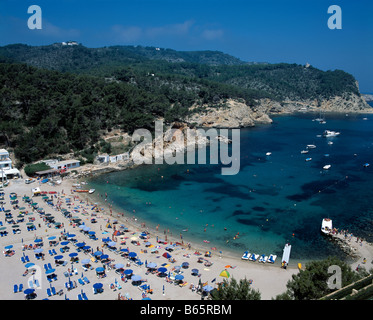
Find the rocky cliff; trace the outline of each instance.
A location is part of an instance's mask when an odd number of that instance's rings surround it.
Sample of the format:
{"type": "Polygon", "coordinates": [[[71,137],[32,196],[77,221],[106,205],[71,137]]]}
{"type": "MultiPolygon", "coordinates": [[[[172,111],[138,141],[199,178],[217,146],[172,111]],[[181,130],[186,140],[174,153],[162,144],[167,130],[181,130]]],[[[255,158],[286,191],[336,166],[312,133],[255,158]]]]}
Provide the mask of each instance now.
{"type": "Polygon", "coordinates": [[[361,113],[373,113],[373,108],[369,106],[363,98],[353,93],[345,93],[341,96],[336,96],[332,98],[319,100],[318,99],[294,101],[290,100],[285,100],[281,102],[272,100],[267,98],[258,100],[256,107],[251,107],[241,101],[230,99],[220,103],[215,107],[202,106],[202,107],[194,106],[190,109],[194,113],[185,119],[188,124],[200,127],[229,128],[251,127],[257,124],[265,124],[272,123],[271,114],[282,114],[298,112],[337,112],[346,113],[350,112],[361,113]]]}

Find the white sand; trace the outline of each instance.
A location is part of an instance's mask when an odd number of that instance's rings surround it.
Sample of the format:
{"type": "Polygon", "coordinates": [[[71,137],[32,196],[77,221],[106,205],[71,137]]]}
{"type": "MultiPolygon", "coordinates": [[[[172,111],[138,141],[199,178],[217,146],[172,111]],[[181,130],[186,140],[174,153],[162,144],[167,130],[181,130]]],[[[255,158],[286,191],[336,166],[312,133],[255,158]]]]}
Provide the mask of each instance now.
{"type": "MultiPolygon", "coordinates": [[[[54,257],[49,255],[48,250],[54,248],[59,255],[60,244],[55,247],[50,247],[47,238],[51,236],[57,236],[57,240],[63,230],[76,234],[77,242],[83,242],[92,247],[95,252],[98,246],[112,259],[112,264],[121,263],[126,265],[130,260],[101,247],[103,243],[100,239],[112,236],[114,229],[106,228],[107,219],[113,220],[117,218],[114,212],[112,217],[108,209],[104,212],[98,213],[97,223],[93,224],[90,220],[92,211],[91,206],[87,206],[88,215],[83,215],[81,207],[78,214],[72,212],[73,207],[78,206],[86,207],[87,194],[74,194],[80,197],[83,202],[75,201],[69,210],[73,216],[79,216],[91,230],[96,232],[97,240],[90,240],[77,226],[71,225],[69,219],[65,218],[62,213],[51,207],[39,197],[35,197],[34,201],[47,212],[54,216],[55,220],[64,224],[64,228],[57,229],[52,226],[48,227],[38,213],[25,217],[25,222],[19,223],[21,234],[13,234],[11,225],[4,222],[4,212],[0,213],[1,220],[7,228],[8,235],[0,238],[2,249],[7,245],[12,245],[16,253],[11,257],[0,256],[0,299],[24,299],[25,295],[21,293],[13,293],[13,285],[22,283],[24,288],[28,288],[29,275],[22,276],[26,269],[20,259],[25,253],[41,273],[35,275],[39,280],[41,287],[36,289],[37,299],[64,299],[65,295],[71,300],[76,300],[82,289],[89,299],[118,299],[118,292],[123,296],[127,295],[136,301],[142,299],[142,292],[129,281],[124,283],[114,269],[106,270],[106,277],[102,279],[97,278],[95,268],[102,266],[102,262],[92,263],[94,270],[84,271],[80,262],[73,264],[79,273],[70,277],[71,281],[76,281],[78,287],[68,291],[65,287],[66,278],[64,272],[71,268],[70,262],[65,266],[56,266],[57,281],[51,282],[57,292],[63,289],[63,295],[47,296],[47,289],[50,285],[46,278],[44,264],[49,263],[55,268],[54,257]],[[33,250],[22,251],[22,238],[24,244],[34,244],[35,236],[44,238],[44,262],[35,258],[33,250]],[[26,226],[28,217],[35,217],[36,231],[27,231],[26,226]],[[94,295],[92,285],[97,282],[103,283],[104,293],[94,295]],[[77,282],[82,273],[90,280],[89,284],[82,285],[77,282]],[[110,290],[110,285],[117,279],[122,289],[110,290]]],[[[161,244],[158,254],[150,253],[151,249],[144,247],[146,240],[156,246],[156,235],[152,231],[149,240],[139,239],[140,247],[132,244],[130,238],[139,235],[143,230],[129,221],[123,223],[130,229],[126,234],[126,245],[120,245],[120,239],[115,239],[119,242],[116,247],[128,248],[137,253],[142,262],[155,262],[158,268],[166,262],[168,271],[184,262],[189,262],[189,268],[180,270],[187,284],[182,287],[166,281],[164,277],[160,278],[154,274],[144,274],[147,270],[145,265],[137,266],[132,262],[130,268],[134,270],[134,274],[140,275],[153,290],[153,294],[147,294],[152,300],[200,300],[201,296],[189,288],[191,284],[198,285],[199,280],[214,287],[224,279],[219,275],[222,270],[227,269],[231,277],[238,279],[246,278],[253,280],[252,287],[259,290],[263,300],[270,299],[275,296],[286,291],[286,284],[293,274],[297,273],[298,269],[289,267],[285,270],[280,267],[280,256],[274,265],[241,260],[241,257],[221,257],[213,250],[211,258],[205,258],[203,254],[199,256],[194,254],[195,249],[190,249],[180,246],[170,254],[177,262],[171,263],[161,255],[165,252],[165,245],[161,244]],[[209,268],[197,262],[198,257],[202,257],[213,263],[209,268]],[[193,276],[190,271],[196,267],[202,276],[193,276]],[[145,248],[148,252],[144,253],[145,248]]],[[[9,200],[9,194],[13,192],[17,193],[20,207],[25,206],[27,210],[31,211],[30,206],[21,200],[24,195],[31,196],[31,188],[39,186],[38,182],[26,185],[23,180],[11,181],[9,186],[5,188],[5,209],[11,209],[15,220],[19,210],[13,210],[9,200]]],[[[64,180],[62,184],[58,186],[40,185],[41,191],[58,191],[61,196],[63,189],[67,197],[74,198],[70,191],[72,180],[64,180]]],[[[76,252],[76,247],[70,243],[70,251],[63,254],[64,260],[70,261],[69,253],[76,252]]],[[[91,257],[80,251],[78,255],[80,260],[91,257]]],[[[63,197],[62,202],[62,208],[68,208],[63,197]]],[[[122,222],[118,219],[117,230],[122,222]]],[[[164,238],[160,231],[159,237],[164,238]]],[[[57,197],[53,202],[57,204],[57,197]]],[[[366,250],[371,253],[370,247],[366,250]]]]}

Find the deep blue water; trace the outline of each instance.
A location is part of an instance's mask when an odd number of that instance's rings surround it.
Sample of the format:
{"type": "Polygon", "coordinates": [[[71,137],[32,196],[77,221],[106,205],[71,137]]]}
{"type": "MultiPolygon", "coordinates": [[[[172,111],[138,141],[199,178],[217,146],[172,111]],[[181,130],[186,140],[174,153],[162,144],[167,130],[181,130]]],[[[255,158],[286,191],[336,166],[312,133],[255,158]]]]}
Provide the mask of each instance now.
{"type": "Polygon", "coordinates": [[[327,115],[325,125],[312,120],[316,115],[302,114],[300,115],[274,117],[274,123],[241,130],[241,168],[239,174],[232,176],[222,176],[220,165],[145,165],[138,168],[96,176],[90,180],[90,187],[97,189],[94,195],[108,193],[108,201],[121,211],[125,210],[138,219],[153,227],[158,224],[160,233],[166,228],[176,236],[183,235],[184,242],[191,241],[203,245],[203,240],[210,240],[209,246],[224,251],[231,251],[239,255],[246,250],[260,254],[274,253],[281,257],[284,244],[288,242],[292,244],[291,258],[299,260],[320,259],[330,255],[341,255],[339,248],[322,237],[319,232],[322,218],[331,217],[334,227],[347,229],[368,240],[373,241],[373,115],[327,115]],[[341,132],[340,136],[333,138],[316,137],[326,129],[341,132]],[[308,144],[315,144],[318,148],[310,150],[309,154],[301,154],[308,144]],[[326,164],[331,164],[330,171],[321,169],[326,164]],[[362,167],[367,162],[372,162],[370,167],[362,167]],[[265,156],[266,152],[272,152],[272,156],[265,156]],[[306,162],[307,157],[312,157],[312,161],[306,162]],[[239,231],[239,238],[233,238],[239,231]]]}

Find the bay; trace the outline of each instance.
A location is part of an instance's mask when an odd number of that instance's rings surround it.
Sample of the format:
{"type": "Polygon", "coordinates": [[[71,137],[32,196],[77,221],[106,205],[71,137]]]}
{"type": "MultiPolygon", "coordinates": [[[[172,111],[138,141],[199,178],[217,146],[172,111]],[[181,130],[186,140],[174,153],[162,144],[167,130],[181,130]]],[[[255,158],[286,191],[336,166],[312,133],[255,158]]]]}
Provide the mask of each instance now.
{"type": "Polygon", "coordinates": [[[319,234],[323,217],[332,218],[334,227],[346,229],[369,241],[373,241],[373,208],[371,202],[373,191],[373,165],[364,168],[364,164],[373,160],[373,116],[358,114],[326,114],[326,125],[312,120],[318,115],[306,114],[284,116],[275,116],[273,124],[241,129],[241,167],[238,175],[228,176],[221,175],[221,165],[167,165],[145,165],[132,169],[95,176],[89,181],[90,187],[96,189],[96,194],[102,201],[107,193],[107,202],[113,204],[114,211],[127,212],[127,216],[143,221],[152,228],[159,225],[159,233],[171,235],[186,242],[190,241],[199,245],[240,256],[246,250],[260,254],[276,254],[280,257],[285,243],[292,243],[291,258],[301,261],[324,258],[331,255],[344,256],[339,248],[319,234]],[[341,132],[339,136],[332,138],[320,137],[325,129],[341,132]],[[300,154],[310,144],[316,145],[316,149],[309,149],[309,154],[300,154]],[[326,163],[331,165],[330,170],[322,170],[326,163]],[[313,161],[305,161],[310,156],[313,161]]]}

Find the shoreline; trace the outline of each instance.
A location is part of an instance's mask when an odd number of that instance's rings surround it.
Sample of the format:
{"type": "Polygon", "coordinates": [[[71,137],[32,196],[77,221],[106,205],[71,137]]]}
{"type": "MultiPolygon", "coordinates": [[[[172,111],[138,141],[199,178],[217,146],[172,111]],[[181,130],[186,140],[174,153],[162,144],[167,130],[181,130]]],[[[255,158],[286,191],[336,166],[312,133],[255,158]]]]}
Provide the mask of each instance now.
{"type": "MultiPolygon", "coordinates": [[[[345,262],[349,264],[354,269],[359,265],[369,270],[373,268],[373,244],[365,240],[355,236],[351,233],[348,234],[348,239],[343,236],[344,230],[336,232],[330,236],[330,240],[346,254],[345,262]],[[365,257],[367,261],[363,262],[365,257]]],[[[112,217],[137,229],[137,230],[146,229],[152,236],[157,237],[164,238],[164,234],[162,237],[162,231],[155,230],[147,225],[148,221],[137,221],[133,213],[130,212],[123,208],[119,208],[114,205],[112,208],[114,215],[114,210],[123,211],[123,215],[117,214],[117,217],[111,216],[112,217]]],[[[220,256],[238,261],[242,261],[238,252],[233,251],[225,247],[223,252],[220,256]]],[[[298,270],[298,263],[304,265],[308,262],[316,260],[314,259],[304,259],[300,258],[295,260],[291,258],[288,267],[289,269],[298,270]]],[[[212,247],[207,244],[203,245],[194,241],[189,241],[192,250],[201,251],[199,252],[211,251],[212,247]]],[[[96,196],[88,194],[87,195],[91,201],[98,200],[103,210],[109,212],[110,208],[109,204],[96,196]]],[[[281,257],[279,254],[275,263],[273,264],[260,264],[261,267],[276,267],[280,268],[281,264],[281,257]]],[[[181,244],[180,241],[176,236],[167,234],[167,239],[169,243],[176,243],[181,244]]],[[[183,246],[185,247],[188,245],[184,243],[183,246]]],[[[219,250],[213,253],[218,254],[219,250]]]]}
{"type": "MultiPolygon", "coordinates": [[[[82,241],[95,248],[102,245],[104,253],[109,251],[100,240],[104,237],[110,237],[117,242],[118,246],[125,238],[126,244],[119,247],[128,247],[130,251],[136,251],[141,261],[156,262],[158,267],[162,264],[171,270],[183,262],[189,262],[189,268],[182,271],[186,283],[183,287],[171,285],[162,277],[146,273],[144,266],[131,266],[135,274],[140,274],[155,291],[149,298],[159,300],[200,300],[201,296],[192,290],[192,286],[197,286],[199,281],[215,287],[217,283],[223,281],[223,277],[219,276],[222,270],[228,270],[231,278],[240,279],[246,278],[254,281],[251,285],[253,289],[259,290],[262,300],[268,300],[286,291],[286,283],[299,269],[290,267],[285,270],[276,265],[247,261],[225,255],[220,255],[213,251],[211,257],[205,257],[204,251],[200,251],[201,255],[196,255],[194,251],[199,249],[192,247],[177,246],[171,254],[177,262],[173,263],[161,256],[165,247],[175,238],[168,237],[168,244],[155,244],[156,233],[151,232],[145,241],[139,240],[139,246],[130,242],[132,237],[138,237],[144,228],[139,227],[132,221],[125,222],[130,232],[125,232],[123,237],[115,237],[111,234],[115,229],[106,228],[107,219],[115,220],[115,209],[112,216],[107,210],[97,213],[97,223],[90,223],[91,215],[73,211],[73,207],[83,208],[88,208],[85,196],[70,193],[74,180],[65,178],[59,186],[51,186],[44,184],[40,186],[41,191],[55,191],[57,200],[64,204],[66,198],[71,198],[72,205],[69,211],[83,220],[85,224],[95,230],[98,238],[95,242],[89,240],[87,236],[83,235],[80,228],[63,215],[56,207],[51,207],[40,197],[33,198],[46,213],[51,212],[57,221],[64,224],[63,229],[56,229],[52,226],[44,223],[44,217],[36,213],[31,216],[36,217],[35,225],[39,226],[35,232],[22,231],[20,235],[9,232],[12,228],[8,226],[9,234],[0,240],[3,246],[12,244],[16,254],[11,257],[0,256],[3,261],[0,265],[0,283],[7,289],[0,293],[0,299],[19,299],[23,296],[11,293],[12,283],[18,283],[26,279],[20,275],[26,269],[20,261],[22,255],[27,254],[32,262],[39,263],[42,271],[41,265],[49,261],[54,263],[53,258],[46,252],[53,247],[48,247],[45,242],[48,237],[61,235],[62,230],[76,234],[77,241],[82,241]],[[44,239],[45,262],[34,261],[32,252],[20,250],[24,242],[28,243],[37,237],[44,239]],[[146,240],[159,247],[159,254],[154,254],[144,246],[146,240]],[[189,274],[194,267],[199,270],[199,277],[189,274]],[[197,262],[198,257],[202,259],[202,263],[197,262]],[[166,293],[161,293],[166,286],[166,293]]],[[[114,292],[108,288],[115,278],[121,279],[109,269],[106,277],[102,281],[105,287],[105,294],[97,295],[92,294],[91,290],[85,290],[92,285],[81,286],[87,293],[89,299],[117,299],[118,290],[114,292]]],[[[11,192],[16,192],[19,200],[25,195],[30,195],[31,188],[37,187],[36,183],[29,185],[25,185],[23,180],[18,180],[4,189],[7,202],[11,192]]],[[[138,288],[127,283],[119,282],[123,288],[119,293],[124,294],[128,293],[134,299],[141,299],[141,292],[138,288]]],[[[78,276],[83,272],[91,279],[91,284],[98,281],[93,271],[81,271],[81,264],[77,263],[78,276]]],[[[130,263],[127,259],[109,252],[115,263],[130,263]]],[[[65,279],[62,272],[70,267],[69,263],[64,269],[56,268],[59,279],[65,279]]],[[[43,290],[37,291],[38,298],[46,297],[45,288],[49,285],[45,282],[43,290]]],[[[55,286],[57,290],[63,290],[63,282],[55,286]]],[[[65,297],[56,295],[49,298],[61,299],[65,297]]],[[[24,202],[20,200],[20,206],[24,206],[24,202]]],[[[93,267],[100,266],[94,262],[93,267]]],[[[20,227],[23,228],[24,223],[20,223],[20,227]]],[[[67,206],[62,204],[61,209],[67,206]]],[[[67,294],[71,297],[70,290],[67,294]]],[[[118,230],[119,222],[116,226],[118,230]]]]}

